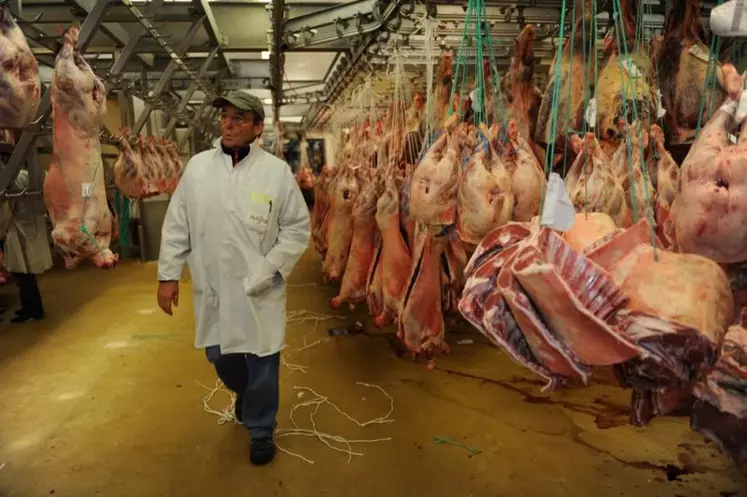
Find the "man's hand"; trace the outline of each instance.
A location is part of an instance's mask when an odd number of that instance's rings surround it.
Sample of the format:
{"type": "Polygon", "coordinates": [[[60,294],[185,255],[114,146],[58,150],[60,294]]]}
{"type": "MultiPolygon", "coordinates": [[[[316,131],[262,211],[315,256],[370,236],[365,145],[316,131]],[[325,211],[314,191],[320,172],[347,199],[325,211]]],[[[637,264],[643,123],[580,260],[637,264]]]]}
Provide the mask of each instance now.
{"type": "Polygon", "coordinates": [[[172,306],[172,302],[174,307],[178,307],[178,298],[179,290],[178,281],[163,281],[159,283],[157,294],[158,305],[167,315],[173,315],[172,306]]]}

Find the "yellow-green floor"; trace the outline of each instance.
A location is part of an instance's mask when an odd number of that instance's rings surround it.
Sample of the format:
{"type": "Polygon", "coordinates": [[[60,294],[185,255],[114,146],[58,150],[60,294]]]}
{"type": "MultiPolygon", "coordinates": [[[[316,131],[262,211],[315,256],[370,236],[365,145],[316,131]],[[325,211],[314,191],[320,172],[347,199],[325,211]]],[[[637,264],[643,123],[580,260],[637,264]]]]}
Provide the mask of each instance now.
{"type": "MultiPolygon", "coordinates": [[[[155,265],[129,262],[108,273],[89,268],[45,274],[41,286],[49,319],[44,322],[10,326],[7,314],[0,327],[0,496],[299,496],[463,497],[524,496],[747,496],[747,482],[722,455],[689,430],[686,418],[660,419],[644,430],[626,426],[628,393],[617,387],[609,372],[601,372],[587,389],[557,391],[549,401],[541,394],[539,382],[477,336],[462,333],[456,339],[475,339],[473,344],[455,345],[451,356],[438,361],[436,371],[397,356],[389,336],[372,334],[336,337],[293,355],[289,361],[307,367],[307,373],[283,369],[280,428],[289,428],[290,407],[314,397],[293,387],[311,387],[360,422],[384,415],[390,405],[384,394],[355,384],[360,381],[381,386],[394,400],[393,422],[360,428],[326,405],[315,414],[318,431],[354,439],[392,438],[387,441],[352,446],[364,454],[347,463],[347,456],[310,437],[296,436],[281,439],[282,446],[314,461],[314,465],[281,453],[269,467],[255,468],[248,464],[246,435],[239,425],[221,425],[203,408],[204,385],[214,385],[216,376],[200,351],[193,349],[191,299],[185,284],[177,316],[171,319],[155,309],[155,265]],[[446,437],[482,452],[474,455],[461,446],[434,443],[434,437],[446,437]],[[684,469],[678,480],[668,481],[667,465],[671,474],[684,469]]],[[[318,258],[309,252],[300,263],[289,290],[289,309],[333,315],[327,303],[334,292],[321,286],[318,258]]],[[[325,337],[327,328],[355,322],[345,310],[344,319],[321,322],[315,332],[313,320],[288,327],[289,350],[325,337]]],[[[296,411],[300,427],[310,428],[309,409],[296,411]]],[[[216,397],[210,405],[222,409],[228,398],[216,397]]],[[[15,289],[10,285],[1,289],[6,302],[15,289]]]]}

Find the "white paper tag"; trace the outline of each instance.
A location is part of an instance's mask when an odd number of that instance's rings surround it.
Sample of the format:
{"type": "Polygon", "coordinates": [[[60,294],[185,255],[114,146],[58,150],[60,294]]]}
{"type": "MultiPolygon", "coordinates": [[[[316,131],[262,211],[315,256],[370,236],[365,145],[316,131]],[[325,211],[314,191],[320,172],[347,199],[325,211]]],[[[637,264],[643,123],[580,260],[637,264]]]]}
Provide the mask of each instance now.
{"type": "Polygon", "coordinates": [[[550,173],[544,205],[541,220],[541,224],[556,230],[566,232],[573,226],[575,219],[575,210],[571,202],[562,179],[557,173],[550,173]]]}
{"type": "Polygon", "coordinates": [[[666,114],[666,109],[663,108],[662,103],[662,95],[661,91],[658,89],[656,90],[657,98],[657,119],[659,119],[663,118],[666,114]]]}
{"type": "Polygon", "coordinates": [[[471,102],[471,106],[473,110],[473,111],[477,112],[479,107],[479,88],[475,88],[469,95],[471,102]]]}
{"type": "Polygon", "coordinates": [[[704,49],[697,43],[690,48],[689,53],[693,56],[703,61],[708,62],[710,57],[710,53],[704,49]]]}
{"type": "Polygon", "coordinates": [[[733,134],[729,133],[728,135],[728,139],[731,144],[736,144],[737,142],[737,137],[733,134]]]}
{"type": "Polygon", "coordinates": [[[92,197],[93,195],[93,184],[91,183],[82,183],[82,197],[87,199],[92,197]]]}
{"type": "Polygon", "coordinates": [[[592,97],[589,101],[585,113],[585,119],[590,128],[595,128],[596,124],[597,112],[597,105],[596,98],[592,97]]]}
{"type": "Polygon", "coordinates": [[[623,58],[622,64],[624,68],[631,78],[639,78],[643,76],[639,69],[637,67],[635,63],[629,58],[623,58]]]}

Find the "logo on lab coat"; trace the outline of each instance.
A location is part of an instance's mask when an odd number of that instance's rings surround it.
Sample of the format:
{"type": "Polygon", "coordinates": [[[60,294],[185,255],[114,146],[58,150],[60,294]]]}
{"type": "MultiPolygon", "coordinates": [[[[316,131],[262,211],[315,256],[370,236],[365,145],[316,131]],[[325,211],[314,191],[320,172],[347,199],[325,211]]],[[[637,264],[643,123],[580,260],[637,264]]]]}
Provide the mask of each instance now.
{"type": "Polygon", "coordinates": [[[250,213],[249,218],[250,221],[256,224],[266,226],[269,224],[269,216],[256,213],[250,213]]]}
{"type": "Polygon", "coordinates": [[[270,216],[272,209],[272,198],[260,192],[250,192],[250,198],[251,208],[249,214],[249,221],[256,226],[268,227],[270,216]]]}

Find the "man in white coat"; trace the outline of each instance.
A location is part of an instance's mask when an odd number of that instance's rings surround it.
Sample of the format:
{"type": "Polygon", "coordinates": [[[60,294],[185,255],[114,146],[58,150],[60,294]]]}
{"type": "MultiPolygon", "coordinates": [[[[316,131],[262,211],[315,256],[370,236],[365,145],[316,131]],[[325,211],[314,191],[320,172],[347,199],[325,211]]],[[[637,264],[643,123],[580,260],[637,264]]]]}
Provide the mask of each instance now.
{"type": "Polygon", "coordinates": [[[212,104],[220,109],[221,139],[219,146],[195,155],[189,162],[169,205],[163,224],[159,263],[158,304],[169,316],[178,302],[178,283],[182,276],[185,262],[189,263],[192,280],[196,329],[195,347],[203,348],[224,384],[237,394],[235,417],[248,429],[251,438],[250,459],[253,464],[267,464],[276,454],[273,438],[279,397],[279,352],[284,345],[286,313],[286,280],[308,245],[310,234],[309,212],[291,170],[285,162],[261,149],[257,140],[264,128],[264,107],[259,99],[243,91],[233,91],[225,97],[217,98],[212,104]]]}

